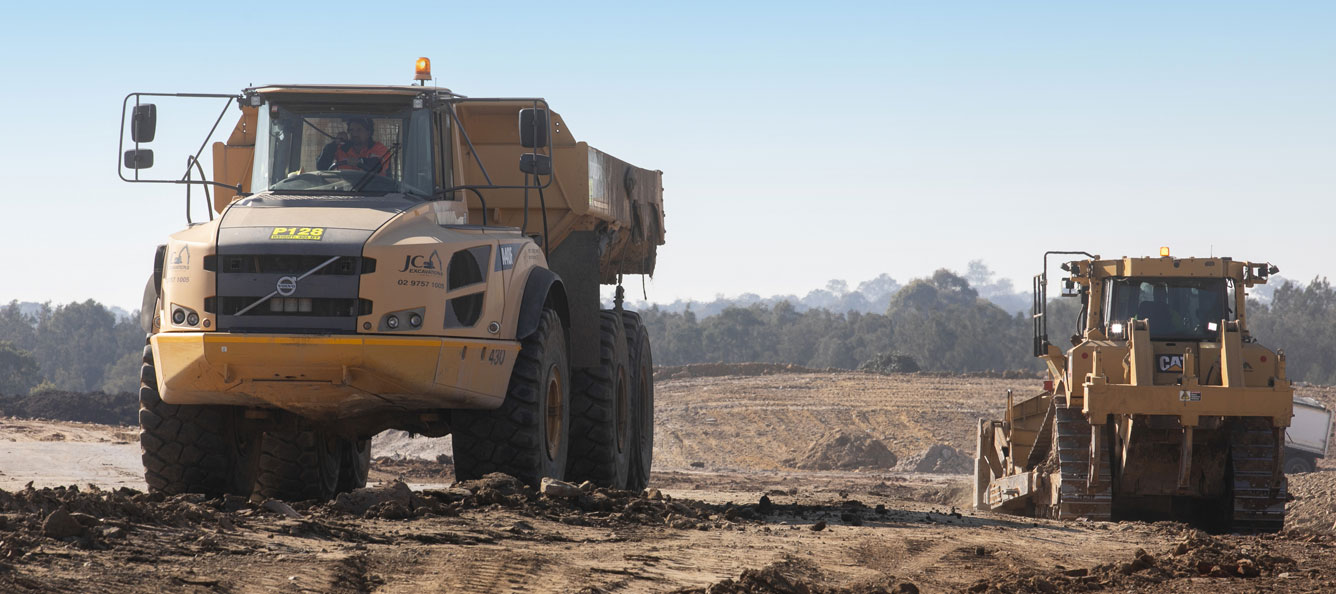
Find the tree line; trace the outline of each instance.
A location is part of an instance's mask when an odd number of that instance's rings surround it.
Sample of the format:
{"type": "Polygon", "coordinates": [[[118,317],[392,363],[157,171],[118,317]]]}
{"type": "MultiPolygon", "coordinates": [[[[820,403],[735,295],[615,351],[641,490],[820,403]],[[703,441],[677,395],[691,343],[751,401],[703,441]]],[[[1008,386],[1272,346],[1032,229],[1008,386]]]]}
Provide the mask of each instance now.
{"type": "MultiPolygon", "coordinates": [[[[1042,369],[1031,355],[1032,324],[1028,313],[1010,313],[971,285],[978,274],[959,275],[943,268],[930,277],[913,280],[890,295],[884,313],[840,312],[820,307],[799,308],[787,301],[761,302],[723,307],[716,315],[700,316],[689,307],[677,312],[654,306],[639,310],[652,336],[655,364],[666,365],[713,362],[775,362],[822,368],[963,372],[1042,369]]],[[[130,392],[137,389],[144,337],[136,314],[121,317],[94,300],[77,303],[24,307],[16,301],[0,308],[0,394],[13,396],[53,390],[73,392],[130,392]]],[[[1290,379],[1336,386],[1336,289],[1323,277],[1303,285],[1286,281],[1267,295],[1268,301],[1249,300],[1249,326],[1254,337],[1269,348],[1286,350],[1290,379]]],[[[1058,298],[1049,302],[1049,335],[1054,344],[1067,347],[1066,337],[1076,330],[1078,300],[1058,298]]]]}
{"type": "MultiPolygon", "coordinates": [[[[1032,321],[1028,313],[1012,315],[973,288],[968,279],[946,269],[926,278],[913,280],[892,295],[885,313],[835,312],[819,308],[798,311],[788,302],[727,307],[711,317],[698,316],[690,309],[678,312],[652,307],[641,311],[651,335],[656,365],[675,365],[711,362],[775,362],[819,368],[968,372],[1043,369],[1032,355],[1032,321]]],[[[1336,291],[1324,277],[1303,285],[1288,281],[1265,293],[1269,301],[1248,299],[1249,328],[1254,338],[1266,347],[1286,350],[1290,380],[1330,385],[1336,384],[1336,291]]],[[[1069,346],[1068,337],[1077,332],[1078,299],[1058,298],[1049,301],[1047,310],[1050,341],[1063,348],[1069,346]]]]}
{"type": "Polygon", "coordinates": [[[119,393],[137,391],[144,336],[136,315],[119,318],[106,307],[92,300],[52,307],[49,303],[38,307],[35,312],[28,312],[16,301],[0,308],[0,394],[21,395],[44,391],[95,392],[119,393]]]}

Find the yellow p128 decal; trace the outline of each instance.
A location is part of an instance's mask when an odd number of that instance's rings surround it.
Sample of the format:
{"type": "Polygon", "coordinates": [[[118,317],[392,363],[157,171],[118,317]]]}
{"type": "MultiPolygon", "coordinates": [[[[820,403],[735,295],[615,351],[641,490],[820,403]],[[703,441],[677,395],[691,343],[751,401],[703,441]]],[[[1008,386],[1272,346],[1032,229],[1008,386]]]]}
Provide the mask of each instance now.
{"type": "Polygon", "coordinates": [[[311,240],[318,241],[322,239],[325,229],[323,228],[301,227],[274,227],[269,238],[271,240],[311,240]]]}

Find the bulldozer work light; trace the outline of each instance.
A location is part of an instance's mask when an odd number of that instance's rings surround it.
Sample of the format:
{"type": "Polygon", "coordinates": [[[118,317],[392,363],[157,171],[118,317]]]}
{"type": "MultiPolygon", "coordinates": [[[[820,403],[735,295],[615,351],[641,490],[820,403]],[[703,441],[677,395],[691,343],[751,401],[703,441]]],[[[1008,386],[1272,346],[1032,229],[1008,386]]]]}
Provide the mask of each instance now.
{"type": "Polygon", "coordinates": [[[1168,246],[1161,246],[1159,252],[1161,257],[1170,257],[1170,250],[1168,246]]]}
{"type": "Polygon", "coordinates": [[[415,73],[414,80],[421,81],[432,80],[430,59],[426,57],[421,57],[416,60],[415,67],[415,73]]]}

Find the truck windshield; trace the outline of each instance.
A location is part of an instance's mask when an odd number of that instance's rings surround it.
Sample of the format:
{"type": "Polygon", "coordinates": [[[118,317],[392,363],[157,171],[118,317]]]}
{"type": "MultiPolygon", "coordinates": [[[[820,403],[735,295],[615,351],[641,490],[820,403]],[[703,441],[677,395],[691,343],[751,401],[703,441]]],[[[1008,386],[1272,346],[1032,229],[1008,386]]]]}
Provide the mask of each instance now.
{"type": "Polygon", "coordinates": [[[1153,278],[1123,278],[1109,280],[1110,284],[1107,321],[1118,322],[1132,319],[1149,320],[1150,337],[1154,340],[1211,340],[1217,336],[1217,332],[1208,328],[1209,323],[1219,324],[1222,319],[1234,320],[1235,316],[1229,305],[1228,295],[1230,291],[1225,279],[1153,278]]]}
{"type": "Polygon", "coordinates": [[[252,186],[254,192],[296,193],[369,194],[404,193],[428,199],[434,191],[431,116],[429,110],[419,109],[361,106],[354,108],[331,107],[327,104],[307,106],[271,103],[268,109],[261,109],[252,186]]]}

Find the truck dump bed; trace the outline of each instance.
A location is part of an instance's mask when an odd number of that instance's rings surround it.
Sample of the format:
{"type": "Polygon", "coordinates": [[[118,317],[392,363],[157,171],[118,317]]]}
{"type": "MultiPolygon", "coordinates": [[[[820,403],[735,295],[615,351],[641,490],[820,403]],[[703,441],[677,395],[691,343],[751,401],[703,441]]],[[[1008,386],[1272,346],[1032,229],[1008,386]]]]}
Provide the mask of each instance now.
{"type": "MultiPolygon", "coordinates": [[[[559,245],[574,231],[600,231],[600,282],[613,283],[617,274],[653,274],[657,248],[664,243],[664,216],[662,198],[662,171],[641,169],[575,139],[561,116],[552,112],[552,137],[553,181],[540,198],[536,191],[529,191],[527,233],[542,232],[543,202],[546,206],[550,249],[559,245]]],[[[524,184],[524,175],[516,168],[522,154],[532,151],[521,146],[517,125],[519,110],[534,105],[528,101],[501,101],[471,102],[466,100],[457,105],[458,118],[469,138],[456,142],[456,185],[485,184],[516,186],[524,184]]],[[[525,224],[525,191],[517,189],[485,190],[489,223],[518,227],[525,224]]],[[[470,196],[462,196],[470,205],[470,222],[481,222],[481,205],[470,196]]]]}

